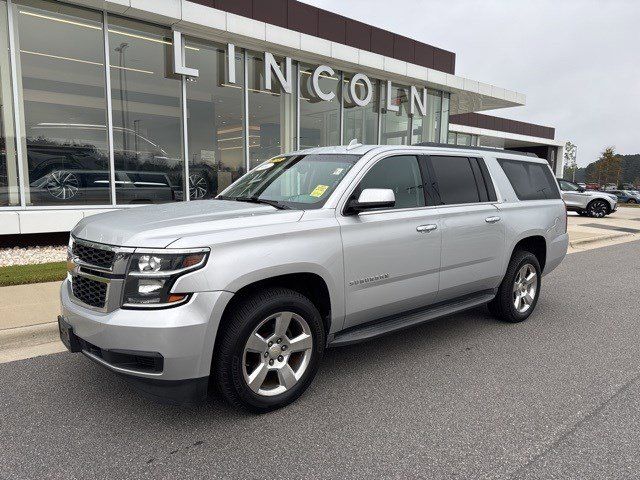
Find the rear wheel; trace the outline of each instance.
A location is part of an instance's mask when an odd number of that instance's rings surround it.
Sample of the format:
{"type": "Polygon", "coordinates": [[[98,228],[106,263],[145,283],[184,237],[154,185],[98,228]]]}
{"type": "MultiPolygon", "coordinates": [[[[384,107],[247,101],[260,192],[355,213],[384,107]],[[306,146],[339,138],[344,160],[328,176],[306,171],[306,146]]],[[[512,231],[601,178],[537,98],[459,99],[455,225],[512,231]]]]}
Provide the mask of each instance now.
{"type": "Polygon", "coordinates": [[[238,304],[227,319],[216,348],[213,371],[217,385],[223,395],[231,404],[259,413],[270,411],[287,405],[297,399],[307,388],[315,376],[325,345],[325,332],[320,313],[310,300],[297,292],[283,288],[271,288],[249,296],[238,304]]]}
{"type": "Polygon", "coordinates": [[[594,200],[588,204],[587,209],[587,213],[590,217],[595,218],[602,218],[606,216],[609,212],[609,207],[607,203],[603,200],[594,200]]]}
{"type": "Polygon", "coordinates": [[[630,199],[628,202],[628,203],[633,204],[637,204],[637,201],[634,199],[630,199]]]}
{"type": "Polygon", "coordinates": [[[516,323],[526,320],[531,314],[535,308],[539,297],[541,284],[541,271],[539,263],[535,255],[530,252],[521,250],[515,252],[510,261],[507,271],[496,296],[488,305],[490,312],[500,319],[512,323],[516,323]]]}

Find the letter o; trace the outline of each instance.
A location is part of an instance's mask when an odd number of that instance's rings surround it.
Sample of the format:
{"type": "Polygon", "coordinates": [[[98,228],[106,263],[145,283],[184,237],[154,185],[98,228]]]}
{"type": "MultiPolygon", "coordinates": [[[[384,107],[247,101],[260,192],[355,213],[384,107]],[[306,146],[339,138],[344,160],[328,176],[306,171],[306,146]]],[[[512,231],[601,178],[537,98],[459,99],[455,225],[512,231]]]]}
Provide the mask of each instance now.
{"type": "Polygon", "coordinates": [[[365,107],[364,106],[368,105],[372,98],[373,92],[373,88],[371,82],[368,77],[364,74],[358,73],[353,76],[349,84],[349,90],[351,99],[356,105],[365,107]],[[356,93],[356,85],[358,81],[362,81],[365,85],[367,93],[364,99],[359,98],[356,93]]]}

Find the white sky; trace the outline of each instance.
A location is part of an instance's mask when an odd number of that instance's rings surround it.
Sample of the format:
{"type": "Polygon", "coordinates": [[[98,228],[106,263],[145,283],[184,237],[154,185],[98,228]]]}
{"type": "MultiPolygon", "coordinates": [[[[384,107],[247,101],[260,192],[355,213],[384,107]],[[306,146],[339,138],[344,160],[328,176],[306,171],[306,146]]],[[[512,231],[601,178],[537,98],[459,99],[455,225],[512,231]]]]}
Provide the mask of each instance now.
{"type": "Polygon", "coordinates": [[[500,116],[555,127],[557,139],[572,141],[578,145],[578,164],[585,165],[596,159],[605,146],[614,145],[619,153],[628,154],[640,153],[640,0],[593,1],[576,0],[304,0],[302,1],[456,53],[456,74],[523,93],[527,96],[527,106],[486,112],[500,116]]]}

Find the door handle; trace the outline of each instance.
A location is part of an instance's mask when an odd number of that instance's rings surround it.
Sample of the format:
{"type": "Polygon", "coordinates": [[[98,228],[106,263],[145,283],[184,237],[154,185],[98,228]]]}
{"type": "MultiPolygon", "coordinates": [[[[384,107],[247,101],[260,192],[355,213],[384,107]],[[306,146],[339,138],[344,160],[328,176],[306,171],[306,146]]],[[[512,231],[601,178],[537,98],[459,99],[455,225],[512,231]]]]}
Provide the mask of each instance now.
{"type": "Polygon", "coordinates": [[[486,222],[491,224],[496,223],[501,220],[501,217],[495,216],[490,216],[492,217],[487,217],[485,220],[486,222]]]}
{"type": "Polygon", "coordinates": [[[437,229],[437,225],[433,224],[428,224],[426,225],[421,225],[417,227],[416,228],[417,232],[422,233],[428,233],[432,231],[437,229]]]}

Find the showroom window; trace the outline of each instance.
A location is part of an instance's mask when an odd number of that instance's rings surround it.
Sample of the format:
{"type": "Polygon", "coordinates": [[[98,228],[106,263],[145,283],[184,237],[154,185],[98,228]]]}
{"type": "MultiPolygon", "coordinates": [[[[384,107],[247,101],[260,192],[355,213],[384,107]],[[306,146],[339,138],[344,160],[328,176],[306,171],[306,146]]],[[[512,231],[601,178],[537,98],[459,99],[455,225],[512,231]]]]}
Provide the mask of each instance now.
{"type": "MultiPolygon", "coordinates": [[[[366,106],[360,106],[355,103],[351,97],[349,87],[351,79],[351,74],[346,74],[343,84],[344,118],[344,143],[347,144],[354,139],[363,144],[377,144],[378,125],[379,99],[379,82],[375,80],[370,80],[372,88],[371,100],[366,106]]],[[[355,93],[360,100],[365,99],[367,95],[367,87],[363,80],[357,80],[355,86],[355,93]]]]}
{"type": "MultiPolygon", "coordinates": [[[[383,108],[381,122],[381,144],[405,145],[409,143],[409,131],[410,123],[409,110],[408,87],[405,87],[393,85],[391,89],[391,104],[399,107],[399,111],[388,111],[383,108]]],[[[383,101],[383,106],[387,104],[386,99],[386,82],[381,82],[381,89],[383,101]]]]}
{"type": "Polygon", "coordinates": [[[184,198],[183,188],[184,168],[182,150],[181,78],[168,73],[172,43],[170,30],[117,17],[109,17],[109,48],[115,172],[116,180],[116,199],[119,204],[161,203],[184,198]]]}
{"type": "MultiPolygon", "coordinates": [[[[189,40],[185,48],[186,65],[199,70],[199,77],[188,80],[186,84],[187,104],[190,200],[213,197],[245,173],[244,98],[244,54],[241,49],[235,48],[235,83],[229,83],[227,70],[228,58],[226,46],[189,40]]],[[[248,139],[254,143],[260,137],[254,134],[248,139]]]]}
{"type": "Polygon", "coordinates": [[[39,205],[106,204],[110,202],[109,176],[108,172],[109,160],[107,135],[102,14],[64,4],[39,1],[21,1],[14,4],[13,11],[16,45],[19,52],[20,93],[23,101],[24,136],[21,140],[25,167],[26,205],[39,205]]]}
{"type": "Polygon", "coordinates": [[[12,98],[8,36],[7,2],[0,1],[0,206],[14,206],[20,204],[17,161],[14,132],[14,116],[12,98]]]}
{"type": "Polygon", "coordinates": [[[440,142],[440,135],[441,113],[442,103],[441,92],[429,89],[427,95],[427,116],[423,117],[417,111],[412,120],[412,143],[429,142],[440,142]]]}
{"type": "Polygon", "coordinates": [[[323,72],[318,75],[318,85],[322,94],[333,96],[330,100],[321,99],[313,89],[312,84],[315,67],[301,64],[300,69],[300,149],[327,146],[340,145],[340,100],[341,96],[340,85],[340,72],[335,71],[333,76],[327,72],[323,72]]]}
{"type": "MultiPolygon", "coordinates": [[[[296,118],[296,98],[295,94],[297,86],[296,64],[291,67],[292,94],[285,93],[280,84],[275,74],[272,75],[272,82],[271,89],[267,90],[265,86],[264,69],[264,54],[260,53],[247,52],[248,103],[249,111],[249,148],[250,168],[254,167],[263,161],[279,154],[295,150],[296,118]]],[[[275,57],[282,71],[286,73],[285,60],[281,57],[275,57]]]]}

